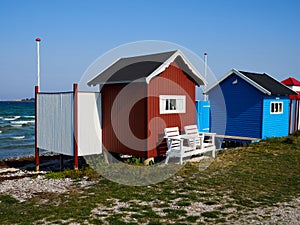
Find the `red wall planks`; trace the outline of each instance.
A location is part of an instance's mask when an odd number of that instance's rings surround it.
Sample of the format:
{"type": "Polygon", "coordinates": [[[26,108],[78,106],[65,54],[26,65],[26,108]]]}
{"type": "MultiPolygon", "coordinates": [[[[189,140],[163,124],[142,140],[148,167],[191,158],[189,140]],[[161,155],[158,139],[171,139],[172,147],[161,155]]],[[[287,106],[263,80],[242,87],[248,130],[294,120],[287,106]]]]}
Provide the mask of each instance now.
{"type": "Polygon", "coordinates": [[[146,158],[147,140],[147,121],[146,112],[147,108],[146,99],[146,84],[142,83],[134,83],[130,84],[121,84],[105,85],[102,89],[102,130],[103,146],[107,151],[122,154],[134,155],[140,157],[146,158]]]}
{"type": "Polygon", "coordinates": [[[169,127],[178,126],[181,131],[185,125],[196,124],[195,92],[195,83],[180,69],[178,67],[176,63],[172,63],[167,69],[158,76],[151,80],[148,86],[148,157],[154,157],[166,153],[162,150],[166,150],[165,143],[160,144],[163,139],[164,131],[164,127],[169,127]],[[186,113],[166,114],[160,114],[159,109],[159,95],[186,95],[186,113]]]}

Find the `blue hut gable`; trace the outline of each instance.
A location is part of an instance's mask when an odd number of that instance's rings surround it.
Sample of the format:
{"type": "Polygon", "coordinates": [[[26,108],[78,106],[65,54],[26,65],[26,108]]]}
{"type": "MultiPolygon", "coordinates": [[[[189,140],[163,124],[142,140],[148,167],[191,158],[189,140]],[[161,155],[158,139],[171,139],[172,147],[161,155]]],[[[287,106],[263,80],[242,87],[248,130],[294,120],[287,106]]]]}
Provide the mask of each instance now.
{"type": "Polygon", "coordinates": [[[258,138],[276,137],[288,135],[289,123],[289,95],[295,94],[292,90],[265,73],[251,73],[232,69],[215,84],[206,91],[209,96],[211,104],[211,132],[233,136],[240,136],[258,138]],[[224,96],[224,106],[220,108],[220,102],[224,96]]]}

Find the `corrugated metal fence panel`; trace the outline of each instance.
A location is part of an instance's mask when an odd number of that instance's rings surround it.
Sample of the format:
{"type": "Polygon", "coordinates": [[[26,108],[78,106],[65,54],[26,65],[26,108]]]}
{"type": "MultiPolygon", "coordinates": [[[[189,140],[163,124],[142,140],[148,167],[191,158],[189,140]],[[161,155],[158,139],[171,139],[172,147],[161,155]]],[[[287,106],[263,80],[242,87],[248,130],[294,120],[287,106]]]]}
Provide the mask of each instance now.
{"type": "Polygon", "coordinates": [[[102,141],[101,118],[101,97],[100,93],[87,93],[79,92],[78,95],[78,151],[78,155],[81,156],[87,155],[98,154],[102,153],[102,141]]]}
{"type": "Polygon", "coordinates": [[[296,124],[296,101],[298,100],[291,100],[290,105],[291,103],[290,120],[290,129],[289,133],[292,134],[295,132],[296,124]]]}
{"type": "Polygon", "coordinates": [[[73,154],[73,101],[73,93],[54,93],[56,94],[38,93],[38,122],[37,126],[38,132],[38,138],[37,142],[38,148],[44,149],[53,152],[72,156],[73,154]]]}
{"type": "Polygon", "coordinates": [[[300,130],[300,100],[292,100],[292,112],[291,112],[293,116],[293,118],[291,126],[291,130],[292,132],[290,133],[293,133],[300,130]]]}

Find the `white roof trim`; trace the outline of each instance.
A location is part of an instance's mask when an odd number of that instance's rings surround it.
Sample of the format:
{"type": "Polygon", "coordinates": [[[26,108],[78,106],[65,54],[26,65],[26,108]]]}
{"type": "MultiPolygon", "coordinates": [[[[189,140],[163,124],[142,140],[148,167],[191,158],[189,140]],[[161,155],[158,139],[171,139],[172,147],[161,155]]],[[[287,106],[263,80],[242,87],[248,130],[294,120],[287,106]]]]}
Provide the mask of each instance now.
{"type": "Polygon", "coordinates": [[[260,91],[264,93],[264,94],[271,95],[271,92],[261,86],[252,80],[247,77],[236,69],[234,68],[228,72],[217,82],[206,90],[205,93],[207,93],[222,82],[224,80],[232,74],[234,74],[233,73],[237,75],[244,80],[256,88],[260,91]]]}
{"type": "Polygon", "coordinates": [[[204,85],[208,85],[207,84],[206,78],[205,80],[204,78],[200,73],[193,65],[185,56],[179,49],[178,51],[180,55],[187,64],[193,73],[195,74],[203,81],[204,85]]]}
{"type": "Polygon", "coordinates": [[[148,85],[153,78],[161,73],[166,70],[167,67],[175,60],[177,56],[181,56],[181,57],[187,65],[191,71],[203,81],[204,85],[208,84],[207,83],[207,82],[198,71],[190,62],[183,54],[180,50],[177,50],[169,59],[162,63],[162,65],[160,66],[155,70],[148,76],[146,77],[146,81],[148,85]]]}

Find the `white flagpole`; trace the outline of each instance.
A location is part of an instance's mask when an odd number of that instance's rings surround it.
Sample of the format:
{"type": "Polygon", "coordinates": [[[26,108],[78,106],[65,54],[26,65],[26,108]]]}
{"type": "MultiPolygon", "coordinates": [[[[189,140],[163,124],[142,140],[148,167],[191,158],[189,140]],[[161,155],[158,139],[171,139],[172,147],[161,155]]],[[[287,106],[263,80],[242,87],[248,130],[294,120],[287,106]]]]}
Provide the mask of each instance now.
{"type": "Polygon", "coordinates": [[[37,44],[37,74],[38,78],[37,83],[38,87],[40,87],[40,43],[41,39],[39,38],[34,39],[36,40],[37,44]]]}

